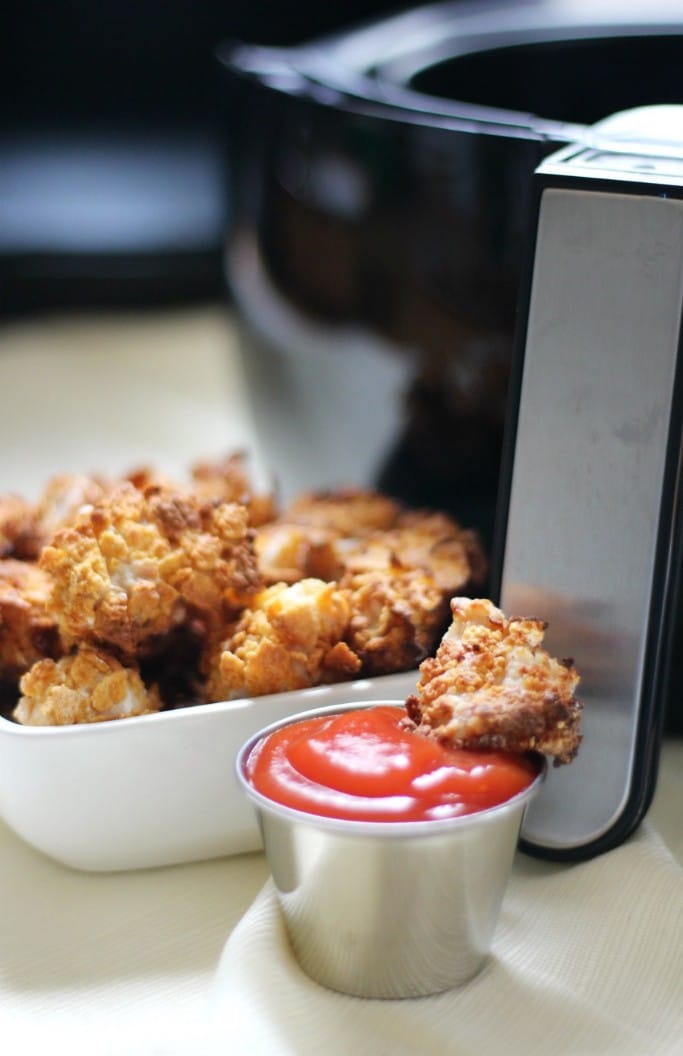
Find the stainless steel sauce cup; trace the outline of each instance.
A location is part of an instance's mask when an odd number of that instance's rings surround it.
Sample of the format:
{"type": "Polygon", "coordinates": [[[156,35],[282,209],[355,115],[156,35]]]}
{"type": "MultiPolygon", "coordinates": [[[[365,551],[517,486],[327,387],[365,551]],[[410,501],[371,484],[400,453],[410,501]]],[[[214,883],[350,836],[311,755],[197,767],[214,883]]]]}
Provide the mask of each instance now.
{"type": "Polygon", "coordinates": [[[515,851],[525,808],[539,788],[545,773],[545,764],[532,784],[522,793],[500,805],[478,813],[440,821],[402,822],[369,822],[321,817],[280,805],[257,792],[246,777],[246,761],[259,739],[295,721],[380,704],[402,704],[394,700],[312,710],[270,725],[249,739],[239,752],[236,762],[238,780],[254,805],[291,946],[302,969],[315,981],[333,990],[362,997],[403,998],[437,993],[465,983],[482,968],[490,948],[515,851]]]}

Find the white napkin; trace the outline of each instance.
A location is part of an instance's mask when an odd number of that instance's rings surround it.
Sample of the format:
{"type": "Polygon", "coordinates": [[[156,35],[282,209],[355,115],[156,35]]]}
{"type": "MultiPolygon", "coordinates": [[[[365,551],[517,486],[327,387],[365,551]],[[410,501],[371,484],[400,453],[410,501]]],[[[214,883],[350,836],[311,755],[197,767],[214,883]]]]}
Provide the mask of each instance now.
{"type": "Polygon", "coordinates": [[[493,1054],[555,1056],[612,1053],[619,1056],[672,1056],[683,1053],[683,870],[648,821],[626,844],[592,861],[574,865],[540,862],[518,853],[507,890],[491,956],[482,973],[463,988],[433,997],[394,1001],[366,1000],[333,993],[308,980],[295,962],[282,925],[273,883],[269,880],[226,944],[211,997],[216,1029],[227,1051],[248,1051],[253,1056],[319,1056],[379,1056],[493,1054]]]}

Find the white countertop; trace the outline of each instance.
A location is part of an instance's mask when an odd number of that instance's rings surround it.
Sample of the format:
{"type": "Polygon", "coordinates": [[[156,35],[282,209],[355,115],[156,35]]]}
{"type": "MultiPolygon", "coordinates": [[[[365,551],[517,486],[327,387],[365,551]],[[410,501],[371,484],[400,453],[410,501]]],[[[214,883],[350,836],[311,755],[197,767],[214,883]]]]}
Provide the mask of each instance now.
{"type": "MultiPolygon", "coordinates": [[[[262,854],[130,873],[92,874],[71,871],[34,852],[0,822],[0,1039],[12,1054],[34,1053],[41,1044],[47,1052],[170,1054],[223,1051],[210,1023],[208,1000],[225,942],[268,878],[262,854]]],[[[229,315],[217,307],[156,315],[54,319],[5,327],[0,333],[0,443],[5,454],[0,479],[1,491],[35,492],[52,472],[70,470],[120,472],[144,462],[177,474],[196,459],[250,446],[254,431],[229,315]]],[[[665,741],[657,797],[637,839],[655,844],[683,885],[683,740],[665,741]]],[[[668,933],[673,946],[683,945],[683,921],[675,915],[668,933]]],[[[513,1052],[504,1028],[500,1030],[500,1054],[513,1052]]],[[[651,1051],[683,1052],[683,1048],[657,1048],[656,1032],[651,1051]]],[[[379,1031],[374,1052],[388,1052],[379,1031]]],[[[536,875],[559,867],[538,862],[536,875]]],[[[519,856],[517,881],[524,875],[526,859],[519,856]]],[[[589,925],[593,908],[590,900],[582,909],[589,925]]],[[[580,1053],[606,1050],[590,1048],[584,1037],[580,1053]]],[[[683,1039],[683,986],[681,982],[680,1020],[683,1039]]],[[[470,1052],[453,1040],[452,1053],[470,1052]]],[[[650,908],[634,904],[634,915],[650,908]]]]}
{"type": "Polygon", "coordinates": [[[0,490],[32,495],[44,484],[48,476],[57,472],[122,472],[149,463],[168,473],[184,474],[192,461],[251,446],[254,432],[236,340],[227,312],[218,307],[129,315],[54,316],[30,323],[14,323],[0,328],[0,439],[4,453],[0,475],[0,490]]]}

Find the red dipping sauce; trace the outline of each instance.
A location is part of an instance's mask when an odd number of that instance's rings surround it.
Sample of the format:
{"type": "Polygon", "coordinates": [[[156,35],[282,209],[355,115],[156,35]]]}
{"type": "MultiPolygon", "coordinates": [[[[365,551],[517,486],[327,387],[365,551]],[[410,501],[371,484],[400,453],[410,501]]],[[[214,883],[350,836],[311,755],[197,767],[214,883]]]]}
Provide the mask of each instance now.
{"type": "Polygon", "coordinates": [[[500,804],[525,790],[539,774],[539,765],[530,758],[497,751],[474,751],[447,748],[405,727],[405,710],[388,704],[303,719],[280,728],[259,740],[246,759],[246,776],[252,786],[265,797],[283,805],[320,816],[363,821],[437,821],[478,812],[500,804]]]}

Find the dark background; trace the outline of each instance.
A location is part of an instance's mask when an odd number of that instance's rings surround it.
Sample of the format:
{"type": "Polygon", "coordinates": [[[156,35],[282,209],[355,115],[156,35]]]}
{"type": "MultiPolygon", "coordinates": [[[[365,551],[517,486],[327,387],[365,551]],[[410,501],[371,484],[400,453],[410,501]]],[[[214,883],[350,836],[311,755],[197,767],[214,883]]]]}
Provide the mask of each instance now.
{"type": "Polygon", "coordinates": [[[226,38],[266,44],[293,44],[376,15],[406,7],[397,0],[323,0],[318,4],[285,4],[278,0],[60,0],[11,0],[0,39],[0,84],[3,114],[25,120],[41,120],[46,117],[83,119],[159,117],[173,119],[190,115],[203,117],[215,107],[213,56],[216,45],[226,38]]]}
{"type": "Polygon", "coordinates": [[[227,40],[273,45],[292,45],[407,6],[395,0],[322,0],[319,5],[238,0],[11,0],[0,17],[0,314],[5,316],[58,309],[112,306],[151,306],[222,296],[221,244],[230,204],[224,176],[225,129],[221,128],[215,47],[227,40]]]}

